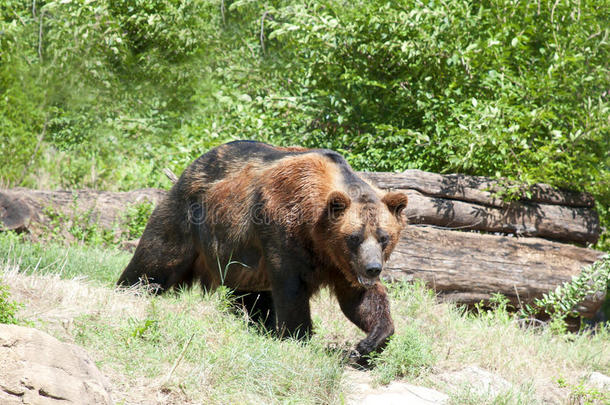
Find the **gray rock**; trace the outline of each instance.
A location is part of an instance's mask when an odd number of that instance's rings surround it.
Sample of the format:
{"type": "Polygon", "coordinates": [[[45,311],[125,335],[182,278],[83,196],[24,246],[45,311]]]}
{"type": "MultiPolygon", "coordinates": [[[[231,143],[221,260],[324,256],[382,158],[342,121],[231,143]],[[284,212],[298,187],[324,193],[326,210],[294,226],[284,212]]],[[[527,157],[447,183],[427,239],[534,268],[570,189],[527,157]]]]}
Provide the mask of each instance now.
{"type": "Polygon", "coordinates": [[[370,374],[352,370],[347,372],[346,376],[351,386],[352,390],[347,399],[347,404],[354,405],[358,404],[369,405],[442,405],[446,404],[449,398],[448,396],[435,390],[402,382],[395,381],[386,386],[372,387],[370,374]]]}
{"type": "Polygon", "coordinates": [[[507,380],[497,375],[476,366],[467,366],[461,370],[443,373],[435,376],[435,379],[445,384],[452,390],[458,389],[466,387],[478,395],[488,395],[494,397],[503,392],[510,390],[513,386],[507,380]]]}
{"type": "Polygon", "coordinates": [[[83,349],[75,345],[64,343],[45,333],[35,329],[13,325],[0,324],[0,403],[6,405],[29,404],[38,405],[65,404],[112,404],[107,381],[83,349]]]}
{"type": "Polygon", "coordinates": [[[593,387],[603,392],[610,392],[610,377],[598,372],[592,372],[588,379],[588,384],[593,387]]]}

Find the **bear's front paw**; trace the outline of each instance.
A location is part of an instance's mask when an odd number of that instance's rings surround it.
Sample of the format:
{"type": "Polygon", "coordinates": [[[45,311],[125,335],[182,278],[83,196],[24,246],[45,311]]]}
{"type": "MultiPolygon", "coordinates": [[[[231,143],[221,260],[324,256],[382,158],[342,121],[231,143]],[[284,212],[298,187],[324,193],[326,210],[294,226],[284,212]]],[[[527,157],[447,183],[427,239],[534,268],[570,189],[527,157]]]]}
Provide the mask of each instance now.
{"type": "Polygon", "coordinates": [[[370,356],[366,355],[362,355],[358,350],[350,350],[348,358],[348,363],[353,367],[360,370],[368,370],[372,368],[370,356]]]}
{"type": "Polygon", "coordinates": [[[361,358],[361,355],[357,350],[353,349],[355,350],[350,350],[347,357],[350,362],[354,362],[361,358]]]}

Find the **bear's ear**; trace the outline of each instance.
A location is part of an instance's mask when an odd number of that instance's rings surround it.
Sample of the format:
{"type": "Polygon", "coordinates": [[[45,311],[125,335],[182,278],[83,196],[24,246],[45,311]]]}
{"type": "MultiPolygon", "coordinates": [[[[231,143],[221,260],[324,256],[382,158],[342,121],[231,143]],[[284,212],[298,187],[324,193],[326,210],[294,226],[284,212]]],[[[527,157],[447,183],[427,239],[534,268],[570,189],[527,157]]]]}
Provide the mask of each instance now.
{"type": "Polygon", "coordinates": [[[351,205],[351,200],[347,194],[341,191],[334,191],[329,194],[327,201],[327,212],[331,218],[335,218],[346,210],[351,205]]]}
{"type": "Polygon", "coordinates": [[[406,194],[401,192],[389,192],[381,199],[387,206],[390,211],[395,215],[400,218],[402,212],[407,205],[408,202],[408,198],[406,194]]]}

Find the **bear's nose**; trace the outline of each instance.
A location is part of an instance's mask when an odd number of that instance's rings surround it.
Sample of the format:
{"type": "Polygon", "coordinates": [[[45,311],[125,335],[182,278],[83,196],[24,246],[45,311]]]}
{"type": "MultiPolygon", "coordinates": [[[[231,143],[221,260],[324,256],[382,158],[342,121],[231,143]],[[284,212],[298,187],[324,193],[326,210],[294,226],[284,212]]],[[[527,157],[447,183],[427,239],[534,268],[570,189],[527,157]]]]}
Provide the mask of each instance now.
{"type": "Polygon", "coordinates": [[[375,277],[379,275],[381,273],[382,269],[382,265],[379,263],[370,263],[372,264],[368,264],[366,268],[366,272],[367,276],[371,277],[375,277]]]}

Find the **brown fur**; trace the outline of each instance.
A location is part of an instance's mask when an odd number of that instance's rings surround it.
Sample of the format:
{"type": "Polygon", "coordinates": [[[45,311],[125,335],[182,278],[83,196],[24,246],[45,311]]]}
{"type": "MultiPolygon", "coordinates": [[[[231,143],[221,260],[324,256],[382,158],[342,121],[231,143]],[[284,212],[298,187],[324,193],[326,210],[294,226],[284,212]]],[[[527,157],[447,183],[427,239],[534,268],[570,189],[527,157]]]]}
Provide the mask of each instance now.
{"type": "Polygon", "coordinates": [[[223,283],[243,294],[242,304],[259,302],[256,310],[263,314],[262,321],[281,335],[307,336],[311,329],[309,299],[321,286],[329,286],[334,292],[345,315],[368,334],[356,347],[361,356],[381,348],[393,330],[385,288],[377,281],[381,263],[365,263],[369,256],[387,260],[405,223],[401,213],[407,202],[405,194],[383,192],[358,178],[341,156],[331,151],[306,149],[297,147],[279,148],[252,142],[236,142],[221,146],[205,154],[188,167],[170,192],[169,197],[153,213],[132,260],[119,279],[119,284],[133,284],[144,278],[160,285],[161,291],[197,280],[207,289],[214,289],[223,283]]]}

